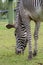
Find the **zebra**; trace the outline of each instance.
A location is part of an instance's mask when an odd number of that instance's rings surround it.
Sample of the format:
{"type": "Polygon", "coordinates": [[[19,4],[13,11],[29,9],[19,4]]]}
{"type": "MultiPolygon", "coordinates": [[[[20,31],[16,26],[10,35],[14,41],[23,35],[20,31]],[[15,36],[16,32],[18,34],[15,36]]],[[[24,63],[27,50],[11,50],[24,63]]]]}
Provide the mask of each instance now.
{"type": "MultiPolygon", "coordinates": [[[[27,35],[28,45],[29,48],[28,49],[29,53],[28,58],[30,59],[34,58],[32,57],[37,55],[38,47],[37,46],[38,42],[37,44],[39,30],[40,26],[40,24],[41,22],[39,21],[43,21],[43,0],[19,0],[19,4],[18,2],[19,6],[17,8],[17,13],[16,22],[17,22],[15,26],[15,27],[20,28],[18,24],[21,16],[22,21],[21,21],[24,25],[25,26],[27,35]],[[34,39],[35,43],[34,47],[34,51],[32,53],[32,49],[31,38],[31,29],[30,22],[32,19],[35,23],[34,39]],[[19,17],[19,15],[20,15],[20,16],[19,17]]],[[[18,49],[19,48],[18,44],[16,46],[16,52],[18,52],[20,50],[22,53],[22,50],[21,49],[18,49]],[[18,47],[17,49],[17,46],[18,46],[18,47]]],[[[18,33],[20,32],[16,33],[18,36],[19,34],[18,33]]],[[[22,34],[21,30],[20,33],[21,34],[22,34]]],[[[14,28],[14,25],[13,26],[14,28]]]]}

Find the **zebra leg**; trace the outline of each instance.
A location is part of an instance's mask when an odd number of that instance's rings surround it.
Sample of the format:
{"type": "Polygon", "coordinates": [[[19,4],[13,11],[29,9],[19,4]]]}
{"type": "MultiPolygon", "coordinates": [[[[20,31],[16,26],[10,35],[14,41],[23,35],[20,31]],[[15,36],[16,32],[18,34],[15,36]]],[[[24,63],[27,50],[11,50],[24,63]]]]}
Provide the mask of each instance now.
{"type": "Polygon", "coordinates": [[[32,59],[32,49],[31,38],[31,31],[30,22],[27,22],[29,23],[25,23],[27,24],[26,27],[27,31],[28,41],[29,50],[29,54],[28,59],[32,59]]]}
{"type": "Polygon", "coordinates": [[[32,49],[31,38],[31,30],[30,23],[30,19],[26,17],[25,18],[23,17],[22,19],[24,24],[26,28],[27,34],[28,43],[29,49],[29,54],[28,59],[32,59],[32,49]]]}
{"type": "Polygon", "coordinates": [[[20,14],[24,25],[26,29],[27,33],[28,44],[29,50],[29,54],[28,58],[31,59],[32,59],[32,54],[33,56],[32,52],[32,48],[31,39],[31,32],[30,23],[30,19],[28,13],[24,10],[22,0],[21,0],[20,7],[20,14]]]}
{"type": "Polygon", "coordinates": [[[39,29],[40,25],[40,22],[35,22],[35,28],[34,37],[35,43],[34,47],[35,45],[33,56],[36,56],[37,54],[37,50],[38,52],[37,46],[38,34],[39,29]]]}

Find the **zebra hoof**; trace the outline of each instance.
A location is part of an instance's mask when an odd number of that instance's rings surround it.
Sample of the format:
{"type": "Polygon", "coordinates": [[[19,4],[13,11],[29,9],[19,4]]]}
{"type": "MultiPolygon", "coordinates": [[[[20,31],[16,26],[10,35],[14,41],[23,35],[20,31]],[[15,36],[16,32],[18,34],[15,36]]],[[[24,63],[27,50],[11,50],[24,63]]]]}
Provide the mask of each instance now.
{"type": "Polygon", "coordinates": [[[34,51],[33,56],[34,57],[38,54],[36,53],[38,52],[34,51]]]}
{"type": "Polygon", "coordinates": [[[30,61],[33,57],[32,51],[30,51],[29,54],[28,58],[30,61]]]}
{"type": "Polygon", "coordinates": [[[28,60],[30,60],[34,57],[30,55],[29,55],[28,58],[28,60]]]}

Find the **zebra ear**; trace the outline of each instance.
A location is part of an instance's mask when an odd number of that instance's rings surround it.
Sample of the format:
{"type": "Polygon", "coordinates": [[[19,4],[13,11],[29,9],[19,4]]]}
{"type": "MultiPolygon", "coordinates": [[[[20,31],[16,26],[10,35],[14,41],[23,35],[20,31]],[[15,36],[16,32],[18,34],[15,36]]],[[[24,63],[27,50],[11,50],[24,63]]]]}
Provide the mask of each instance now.
{"type": "Polygon", "coordinates": [[[7,27],[5,28],[12,29],[10,28],[15,28],[15,25],[9,24],[5,26],[7,27]]]}

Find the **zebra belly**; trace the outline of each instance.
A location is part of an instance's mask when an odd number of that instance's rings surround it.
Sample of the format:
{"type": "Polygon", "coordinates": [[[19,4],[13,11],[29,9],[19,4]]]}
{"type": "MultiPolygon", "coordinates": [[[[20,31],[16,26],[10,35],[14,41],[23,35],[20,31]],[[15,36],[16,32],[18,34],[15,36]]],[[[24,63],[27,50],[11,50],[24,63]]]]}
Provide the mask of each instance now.
{"type": "Polygon", "coordinates": [[[35,11],[37,15],[39,20],[42,21],[43,21],[43,8],[42,10],[41,6],[38,6],[35,10],[35,11]]]}
{"type": "Polygon", "coordinates": [[[34,20],[39,21],[37,20],[42,21],[43,21],[43,11],[42,10],[40,11],[36,12],[38,11],[36,11],[32,13],[31,12],[31,16],[33,19],[34,20]]]}
{"type": "MultiPolygon", "coordinates": [[[[38,20],[43,21],[43,9],[42,6],[43,8],[42,3],[40,6],[40,1],[38,0],[24,0],[26,1],[22,0],[23,2],[23,6],[25,11],[25,15],[30,16],[32,19],[37,21],[38,20]],[[39,2],[38,3],[38,1],[39,1],[39,2]]],[[[41,0],[41,1],[42,1],[43,0],[41,0]]]]}
{"type": "Polygon", "coordinates": [[[25,9],[24,8],[25,14],[25,15],[31,17],[32,19],[37,21],[38,20],[43,21],[43,10],[41,9],[40,11],[40,9],[33,11],[30,12],[29,10],[25,9]]]}

